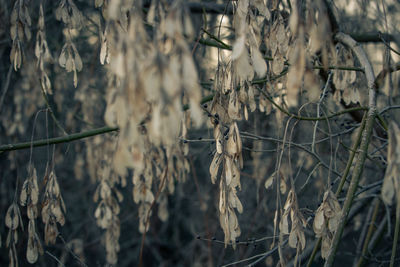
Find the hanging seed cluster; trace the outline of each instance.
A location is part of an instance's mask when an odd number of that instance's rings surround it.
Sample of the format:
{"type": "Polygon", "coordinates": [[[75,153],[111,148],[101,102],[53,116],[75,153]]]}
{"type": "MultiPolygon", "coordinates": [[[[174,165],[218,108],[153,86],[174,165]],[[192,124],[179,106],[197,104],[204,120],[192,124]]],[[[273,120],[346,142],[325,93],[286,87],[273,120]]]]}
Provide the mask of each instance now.
{"type": "Polygon", "coordinates": [[[66,208],[60,191],[60,187],[58,183],[57,177],[55,174],[54,169],[50,171],[47,168],[44,180],[46,185],[45,184],[45,188],[41,214],[42,214],[42,220],[45,226],[45,231],[44,240],[46,245],[51,244],[55,244],[57,237],[59,233],[58,230],[57,223],[63,226],[65,223],[65,218],[66,208]]]}
{"type": "Polygon", "coordinates": [[[72,30],[81,28],[82,22],[82,15],[81,13],[72,0],[61,0],[58,7],[55,12],[56,19],[62,21],[66,26],[66,41],[61,51],[58,62],[61,67],[66,69],[67,72],[73,72],[74,74],[73,78],[74,86],[77,87],[78,81],[77,72],[81,71],[83,66],[81,58],[72,39],[71,32],[72,30]]]}
{"type": "Polygon", "coordinates": [[[324,193],[323,200],[321,204],[318,208],[315,215],[313,226],[314,231],[317,237],[322,237],[321,250],[321,257],[326,259],[331,248],[332,240],[333,235],[337,229],[342,212],[340,205],[334,193],[330,189],[324,193]]]}
{"type": "Polygon", "coordinates": [[[39,188],[38,186],[37,175],[36,170],[33,165],[29,165],[28,170],[29,177],[24,181],[21,192],[20,197],[20,204],[27,207],[27,216],[29,220],[28,227],[28,240],[26,256],[28,262],[32,264],[36,262],[38,258],[39,254],[43,254],[43,249],[38,235],[36,232],[36,219],[38,215],[39,188]]]}
{"type": "Polygon", "coordinates": [[[19,228],[23,229],[23,225],[20,210],[18,205],[15,201],[9,207],[6,213],[5,220],[5,224],[8,229],[8,233],[6,241],[6,246],[9,250],[9,266],[11,267],[18,266],[18,255],[17,251],[16,246],[18,242],[18,228],[19,228]]]}
{"type": "MultiPolygon", "coordinates": [[[[151,208],[156,200],[159,205],[158,217],[164,222],[168,217],[168,195],[174,193],[175,181],[184,181],[189,169],[189,164],[187,159],[188,145],[177,141],[179,137],[184,138],[191,121],[197,126],[201,126],[203,114],[199,104],[201,97],[196,68],[193,61],[192,56],[185,38],[193,36],[193,30],[188,14],[178,1],[167,8],[161,1],[152,1],[147,17],[147,23],[154,26],[154,36],[149,36],[144,27],[140,4],[133,1],[96,1],[96,7],[101,8],[106,23],[99,25],[101,45],[100,54],[100,64],[108,64],[109,86],[107,90],[105,120],[108,125],[119,127],[120,133],[113,163],[116,174],[124,178],[127,174],[128,169],[132,169],[133,201],[138,204],[139,230],[142,234],[149,229],[149,219],[152,213],[151,208]],[[190,111],[184,111],[184,105],[190,105],[190,111]],[[157,199],[154,192],[159,192],[157,199]]],[[[108,263],[116,262],[116,258],[109,257],[108,263]]]]}
{"type": "Polygon", "coordinates": [[[16,72],[21,66],[23,55],[22,48],[24,40],[29,41],[31,38],[31,32],[30,28],[31,24],[31,20],[28,8],[28,1],[20,0],[16,0],[10,18],[11,27],[10,28],[10,35],[13,43],[12,48],[10,54],[10,60],[16,72]]]}

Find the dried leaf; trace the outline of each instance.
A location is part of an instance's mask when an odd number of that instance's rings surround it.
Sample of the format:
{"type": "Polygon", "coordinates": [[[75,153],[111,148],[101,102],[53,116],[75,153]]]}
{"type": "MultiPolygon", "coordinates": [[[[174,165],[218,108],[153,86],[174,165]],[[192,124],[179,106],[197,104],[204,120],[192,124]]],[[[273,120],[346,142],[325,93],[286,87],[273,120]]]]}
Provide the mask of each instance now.
{"type": "Polygon", "coordinates": [[[18,228],[20,220],[19,219],[20,215],[19,214],[19,210],[18,206],[14,203],[12,203],[8,209],[6,214],[5,221],[6,226],[11,230],[15,230],[18,228]]]}
{"type": "Polygon", "coordinates": [[[393,203],[393,199],[395,194],[395,189],[393,185],[393,183],[392,176],[390,175],[386,176],[386,174],[383,182],[382,191],[381,196],[382,194],[382,199],[387,205],[391,205],[393,203]]]}
{"type": "Polygon", "coordinates": [[[228,113],[230,118],[235,120],[239,120],[241,119],[240,112],[240,105],[237,93],[233,90],[232,90],[229,96],[228,113]]]}
{"type": "Polygon", "coordinates": [[[37,218],[38,214],[38,212],[37,205],[34,205],[30,204],[29,206],[28,204],[27,211],[27,217],[31,220],[33,220],[37,218]]]}
{"type": "Polygon", "coordinates": [[[27,261],[32,264],[36,262],[38,258],[38,248],[37,244],[34,239],[34,237],[29,237],[28,240],[28,242],[26,254],[27,261]]]}
{"type": "Polygon", "coordinates": [[[236,39],[234,44],[233,45],[231,58],[234,60],[238,59],[243,53],[245,48],[245,36],[243,35],[241,36],[240,36],[236,39]]]}
{"type": "Polygon", "coordinates": [[[282,174],[282,173],[279,174],[280,180],[280,184],[279,182],[280,190],[281,194],[285,194],[287,190],[287,185],[285,177],[282,174]]]}
{"type": "Polygon", "coordinates": [[[315,74],[310,70],[308,70],[305,72],[304,81],[304,86],[307,90],[308,95],[309,99],[311,102],[315,102],[319,100],[321,92],[319,84],[315,74]]]}
{"type": "Polygon", "coordinates": [[[341,212],[339,213],[335,216],[329,219],[328,224],[328,228],[330,232],[334,233],[336,231],[339,224],[339,223],[341,216],[341,212]]]}
{"type": "Polygon", "coordinates": [[[236,194],[236,190],[232,189],[229,193],[228,200],[229,205],[233,208],[236,208],[240,214],[241,213],[243,212],[243,207],[239,199],[236,194]]]}
{"type": "Polygon", "coordinates": [[[222,154],[222,134],[220,130],[220,124],[218,124],[214,129],[214,137],[216,144],[216,149],[218,154],[222,154]]]}
{"type": "Polygon", "coordinates": [[[247,50],[240,55],[238,59],[234,61],[234,68],[237,76],[239,80],[239,82],[244,81],[251,81],[254,77],[254,70],[250,63],[250,59],[247,50]]]}
{"type": "Polygon", "coordinates": [[[304,250],[306,245],[306,240],[304,231],[299,231],[298,236],[299,241],[301,245],[301,249],[304,250]]]}
{"type": "Polygon", "coordinates": [[[272,186],[276,176],[276,172],[275,172],[268,178],[267,178],[264,185],[267,190],[272,186]]]}
{"type": "Polygon", "coordinates": [[[264,16],[266,20],[270,20],[271,15],[268,9],[263,0],[253,0],[252,2],[252,6],[253,5],[259,10],[260,14],[264,16]]]}
{"type": "Polygon", "coordinates": [[[264,77],[267,71],[267,66],[265,61],[260,52],[257,48],[253,48],[255,49],[252,49],[251,57],[254,69],[258,77],[264,77]]]}
{"type": "Polygon", "coordinates": [[[237,145],[235,141],[234,134],[234,126],[232,123],[230,127],[228,139],[226,143],[226,153],[227,151],[228,155],[233,156],[237,154],[238,153],[238,149],[237,145]]]}
{"type": "Polygon", "coordinates": [[[297,235],[296,231],[292,229],[292,230],[289,235],[288,243],[290,247],[295,248],[297,247],[298,242],[297,235]]]}
{"type": "Polygon", "coordinates": [[[74,49],[75,51],[75,56],[74,60],[75,66],[77,71],[81,71],[82,69],[82,61],[80,56],[76,49],[74,49]]]}
{"type": "Polygon", "coordinates": [[[59,57],[59,65],[64,68],[65,68],[67,60],[67,53],[66,48],[67,50],[67,45],[66,43],[63,47],[59,57]]]}
{"type": "Polygon", "coordinates": [[[248,91],[248,96],[250,111],[253,112],[254,112],[257,106],[255,100],[254,90],[253,86],[250,85],[248,91]]]}
{"type": "Polygon", "coordinates": [[[28,180],[25,180],[23,184],[20,196],[20,205],[22,206],[26,206],[27,202],[28,188],[29,185],[28,180]]]}
{"type": "Polygon", "coordinates": [[[45,243],[46,245],[51,244],[55,244],[58,233],[58,231],[57,227],[56,222],[55,222],[51,220],[50,219],[49,223],[45,224],[45,243]]]}
{"type": "Polygon", "coordinates": [[[232,181],[233,176],[232,171],[232,160],[229,156],[225,156],[224,159],[225,159],[224,162],[225,163],[224,167],[225,173],[225,177],[226,185],[229,187],[232,181]]]}
{"type": "Polygon", "coordinates": [[[277,75],[281,73],[283,71],[284,67],[284,60],[283,56],[282,56],[278,53],[277,52],[273,60],[272,65],[272,69],[273,73],[277,75]]]}
{"type": "Polygon", "coordinates": [[[281,219],[279,226],[280,231],[284,234],[289,234],[289,229],[288,214],[284,215],[283,216],[281,219]]]}
{"type": "Polygon", "coordinates": [[[328,236],[324,236],[326,237],[322,238],[321,251],[321,256],[323,259],[327,259],[329,255],[329,253],[331,246],[332,241],[328,236]]]}
{"type": "Polygon", "coordinates": [[[324,213],[320,206],[316,212],[313,225],[314,232],[315,232],[317,236],[321,235],[322,234],[325,227],[325,222],[324,213]]]}

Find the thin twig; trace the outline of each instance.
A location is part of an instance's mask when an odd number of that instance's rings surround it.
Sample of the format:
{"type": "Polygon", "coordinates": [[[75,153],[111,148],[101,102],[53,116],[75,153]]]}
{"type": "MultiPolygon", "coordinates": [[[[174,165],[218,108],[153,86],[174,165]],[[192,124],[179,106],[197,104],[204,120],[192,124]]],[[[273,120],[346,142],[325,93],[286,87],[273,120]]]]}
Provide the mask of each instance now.
{"type": "Polygon", "coordinates": [[[276,103],[269,94],[268,94],[261,89],[257,88],[259,92],[263,94],[270,102],[282,112],[285,114],[298,120],[313,121],[317,121],[328,120],[335,117],[348,113],[355,111],[364,110],[368,110],[368,107],[358,107],[346,109],[329,115],[328,116],[314,117],[306,117],[294,114],[285,109],[276,103]]]}
{"type": "Polygon", "coordinates": [[[62,237],[60,233],[58,236],[64,244],[67,251],[78,261],[81,266],[83,266],[87,267],[87,265],[73,252],[70,245],[66,243],[66,242],[63,237],[62,237]]]}
{"type": "MultiPolygon", "coordinates": [[[[301,149],[308,153],[314,157],[328,170],[330,169],[328,164],[325,163],[318,154],[314,153],[310,150],[302,145],[288,141],[284,143],[288,144],[286,145],[291,145],[301,149]]],[[[270,137],[255,136],[257,135],[247,133],[249,139],[250,138],[262,140],[275,141],[273,142],[283,143],[283,141],[279,139],[269,138],[270,137]]],[[[334,170],[332,170],[333,173],[338,176],[342,176],[341,174],[334,170]]],[[[243,139],[247,137],[242,135],[243,139]]]]}
{"type": "Polygon", "coordinates": [[[381,115],[386,112],[392,109],[400,109],[400,105],[391,105],[393,106],[388,106],[382,109],[379,113],[381,115]]]}
{"type": "Polygon", "coordinates": [[[60,266],[65,267],[65,265],[55,256],[48,251],[46,249],[45,253],[49,255],[51,257],[56,261],[57,261],[60,266]]]}
{"type": "Polygon", "coordinates": [[[381,33],[379,33],[379,37],[380,37],[383,43],[387,48],[395,53],[395,54],[400,55],[400,52],[391,47],[389,43],[387,43],[384,37],[383,38],[381,33]]]}
{"type": "MultiPolygon", "coordinates": [[[[374,201],[375,205],[371,206],[371,210],[372,216],[370,215],[371,214],[367,215],[367,219],[371,216],[371,220],[370,220],[367,234],[365,238],[360,257],[357,263],[357,267],[361,267],[363,264],[364,259],[368,250],[368,245],[371,239],[373,232],[376,227],[375,226],[375,222],[379,211],[380,201],[378,197],[374,199],[374,201]]],[[[360,235],[360,245],[364,238],[360,235]]],[[[366,226],[369,224],[365,224],[366,226]]]]}
{"type": "Polygon", "coordinates": [[[224,47],[225,49],[232,50],[232,46],[229,45],[224,42],[217,37],[215,35],[203,28],[202,27],[202,31],[206,33],[206,34],[210,36],[210,38],[216,41],[224,47]]]}
{"type": "MultiPolygon", "coordinates": [[[[320,115],[320,106],[326,94],[326,91],[330,82],[330,81],[332,74],[333,73],[329,73],[328,77],[325,84],[323,91],[319,100],[317,104],[317,116],[319,119],[320,115]]],[[[318,125],[318,121],[316,121],[314,128],[311,149],[312,152],[315,152],[315,139],[318,125]]]]}
{"type": "Polygon", "coordinates": [[[49,103],[49,101],[46,92],[45,92],[42,87],[42,94],[45,101],[46,106],[52,118],[56,125],[61,131],[64,135],[68,135],[68,134],[65,130],[61,125],[61,124],[55,116],[55,115],[49,103]]]}
{"type": "Polygon", "coordinates": [[[381,87],[382,87],[385,77],[390,73],[400,70],[400,62],[397,63],[382,70],[377,76],[374,80],[376,88],[378,89],[381,87]]]}
{"type": "MultiPolygon", "coordinates": [[[[225,267],[229,266],[234,265],[252,260],[257,259],[255,262],[251,263],[248,265],[246,266],[253,266],[266,257],[274,253],[278,248],[278,246],[275,246],[274,248],[266,252],[259,254],[255,255],[251,257],[234,262],[223,265],[220,267],[225,267]]],[[[284,245],[288,242],[287,238],[283,243],[282,245],[284,245]]]]}
{"type": "Polygon", "coordinates": [[[382,236],[383,233],[385,229],[387,224],[386,219],[387,221],[387,217],[385,216],[384,216],[381,221],[377,228],[377,229],[371,238],[371,239],[368,245],[367,251],[372,251],[375,247],[378,242],[382,236]]]}

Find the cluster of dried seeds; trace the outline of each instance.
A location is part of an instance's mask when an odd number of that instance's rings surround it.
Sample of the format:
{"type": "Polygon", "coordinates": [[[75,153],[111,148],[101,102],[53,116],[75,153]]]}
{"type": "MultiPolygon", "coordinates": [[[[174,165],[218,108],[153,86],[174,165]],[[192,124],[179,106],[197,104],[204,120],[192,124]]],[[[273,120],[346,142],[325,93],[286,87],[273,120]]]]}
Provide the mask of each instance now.
{"type": "Polygon", "coordinates": [[[61,53],[59,57],[59,63],[61,67],[65,68],[67,72],[69,72],[73,71],[74,73],[74,86],[77,87],[77,71],[81,71],[82,69],[82,61],[78,52],[74,44],[70,38],[67,38],[67,40],[62,49],[61,53]]]}
{"type": "Polygon", "coordinates": [[[18,230],[19,226],[22,230],[23,229],[23,225],[20,210],[18,204],[14,201],[7,210],[5,218],[5,224],[8,229],[8,233],[6,241],[6,247],[9,248],[9,261],[10,259],[9,266],[11,267],[18,266],[18,256],[17,252],[16,245],[18,242],[18,230]]]}
{"type": "Polygon", "coordinates": [[[76,29],[80,29],[82,25],[82,15],[81,13],[72,0],[61,0],[58,7],[55,12],[56,19],[62,21],[66,24],[67,28],[66,38],[66,42],[63,47],[59,57],[58,61],[61,67],[65,68],[67,72],[74,72],[73,82],[76,88],[78,83],[77,72],[82,71],[82,61],[77,49],[75,45],[72,40],[71,34],[71,30],[76,29]]]}
{"type": "Polygon", "coordinates": [[[45,190],[43,195],[42,210],[41,209],[42,220],[45,225],[44,239],[46,245],[50,244],[54,244],[59,233],[58,231],[57,224],[58,222],[61,226],[65,224],[65,219],[64,215],[66,212],[66,208],[63,199],[61,195],[60,188],[55,174],[54,169],[49,172],[49,168],[46,168],[46,173],[44,179],[45,186],[45,190]]]}
{"type": "Polygon", "coordinates": [[[118,216],[120,211],[119,203],[124,199],[122,193],[117,190],[116,185],[117,179],[109,179],[117,174],[111,172],[110,168],[110,164],[108,164],[98,172],[101,178],[94,195],[94,202],[99,202],[94,214],[98,224],[102,229],[106,229],[105,235],[103,236],[103,240],[106,250],[106,258],[108,263],[112,264],[116,264],[118,258],[117,254],[120,249],[119,243],[120,231],[120,221],[118,216]]]}
{"type": "Polygon", "coordinates": [[[52,94],[51,82],[46,72],[45,67],[45,63],[53,59],[52,57],[47,44],[45,27],[44,18],[43,7],[40,3],[39,14],[38,25],[38,29],[36,37],[35,51],[35,55],[37,58],[37,64],[39,72],[41,85],[42,89],[48,94],[52,94]]]}
{"type": "Polygon", "coordinates": [[[281,234],[289,234],[288,245],[293,248],[296,248],[297,252],[294,262],[297,263],[297,258],[300,254],[305,248],[306,244],[304,229],[307,224],[307,222],[299,210],[297,201],[297,197],[294,189],[291,189],[288,194],[287,199],[283,208],[283,214],[280,221],[279,227],[281,234]],[[290,219],[291,225],[289,232],[289,214],[290,215],[290,219]]]}
{"type": "MultiPolygon", "coordinates": [[[[118,253],[120,249],[119,240],[121,227],[119,218],[120,208],[120,203],[123,199],[123,195],[117,186],[125,187],[127,183],[126,178],[116,174],[112,167],[112,162],[117,140],[115,136],[100,136],[100,135],[86,141],[86,161],[88,164],[88,172],[93,183],[98,183],[93,198],[94,202],[98,203],[94,213],[97,225],[106,231],[102,237],[102,242],[106,251],[106,259],[109,264],[116,264],[118,259],[118,253]]],[[[79,252],[81,260],[84,261],[84,257],[83,252],[79,252]]],[[[79,250],[79,242],[73,247],[79,250]]],[[[78,169],[80,164],[75,168],[78,169]]]]}
{"type": "Polygon", "coordinates": [[[168,7],[158,1],[152,1],[147,19],[149,23],[156,25],[153,37],[149,36],[144,27],[141,10],[135,3],[114,1],[96,1],[96,7],[101,7],[105,20],[104,31],[101,29],[100,38],[101,42],[100,59],[101,64],[109,63],[108,73],[109,83],[105,121],[109,126],[118,126],[120,130],[118,144],[113,161],[115,172],[122,177],[128,176],[127,169],[133,169],[133,201],[138,204],[139,220],[139,232],[148,231],[152,205],[155,201],[159,203],[158,214],[161,220],[166,220],[168,216],[166,194],[173,193],[175,181],[184,181],[189,169],[189,164],[186,158],[188,146],[177,140],[187,135],[190,117],[197,127],[202,123],[202,111],[200,107],[201,95],[196,68],[186,40],[193,32],[189,16],[181,7],[182,3],[176,2],[168,7]],[[159,185],[157,199],[153,191],[155,182],[159,185]],[[190,105],[190,112],[183,109],[186,104],[190,105]]]}
{"type": "Polygon", "coordinates": [[[235,248],[235,242],[241,233],[235,209],[241,214],[243,207],[237,195],[237,190],[241,188],[240,183],[240,170],[243,166],[242,151],[242,143],[237,122],[243,118],[248,119],[248,104],[253,112],[256,108],[254,89],[251,82],[255,76],[262,77],[266,74],[267,65],[259,49],[262,40],[258,37],[263,21],[270,19],[270,14],[264,2],[258,1],[241,0],[234,4],[235,9],[233,19],[236,38],[234,42],[230,62],[221,62],[217,69],[214,87],[217,92],[214,97],[210,110],[211,122],[214,128],[214,137],[216,144],[216,152],[210,166],[211,181],[215,183],[220,172],[221,176],[219,186],[220,193],[219,202],[220,223],[225,235],[225,245],[231,243],[235,248]],[[256,9],[263,19],[260,23],[255,14],[256,9]],[[222,165],[222,172],[218,171],[222,165]]]}
{"type": "Polygon", "coordinates": [[[61,20],[64,24],[66,24],[68,28],[73,29],[80,29],[82,26],[82,14],[74,3],[73,0],[60,0],[59,4],[55,12],[55,15],[57,20],[61,20]]]}
{"type": "Polygon", "coordinates": [[[330,250],[332,242],[332,238],[337,229],[342,212],[340,205],[334,193],[330,189],[324,193],[323,200],[321,204],[316,211],[313,226],[314,231],[317,237],[322,237],[321,250],[321,257],[326,259],[330,250]]]}
{"type": "MultiPolygon", "coordinates": [[[[214,125],[214,137],[216,141],[216,151],[209,170],[211,175],[212,182],[215,183],[219,172],[220,166],[222,166],[221,177],[219,183],[219,188],[220,192],[219,197],[219,207],[220,223],[225,235],[225,245],[231,243],[235,248],[235,243],[241,232],[236,214],[235,209],[241,214],[243,211],[243,207],[237,195],[237,189],[241,189],[240,180],[240,169],[243,165],[242,156],[242,144],[238,128],[236,122],[232,122],[230,126],[224,125],[222,121],[212,118],[212,122],[214,125]]],[[[219,114],[215,113],[214,117],[219,114]]]]}
{"type": "Polygon", "coordinates": [[[36,170],[33,165],[29,165],[28,170],[29,175],[23,184],[20,196],[20,204],[27,207],[27,216],[29,220],[28,227],[28,240],[26,256],[29,263],[33,264],[37,261],[39,254],[43,254],[43,249],[39,238],[36,232],[36,219],[38,215],[38,207],[37,207],[39,199],[39,189],[37,179],[37,175],[36,170]]]}
{"type": "Polygon", "coordinates": [[[31,20],[27,4],[28,1],[22,0],[16,0],[10,17],[10,21],[11,25],[10,30],[10,35],[13,43],[12,48],[10,54],[10,60],[16,72],[21,66],[23,56],[22,47],[24,39],[25,37],[28,42],[31,37],[30,25],[31,27],[31,20]]]}

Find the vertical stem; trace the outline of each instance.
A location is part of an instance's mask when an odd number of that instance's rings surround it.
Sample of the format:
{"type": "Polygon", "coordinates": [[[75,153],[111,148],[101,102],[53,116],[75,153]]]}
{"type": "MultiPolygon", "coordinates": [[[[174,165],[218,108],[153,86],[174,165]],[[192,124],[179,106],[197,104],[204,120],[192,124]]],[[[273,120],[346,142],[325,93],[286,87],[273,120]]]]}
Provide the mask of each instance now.
{"type": "Polygon", "coordinates": [[[371,219],[369,223],[370,224],[369,227],[367,235],[364,241],[364,246],[363,244],[362,252],[358,261],[357,266],[357,267],[361,267],[363,264],[365,255],[366,255],[368,249],[369,243],[370,240],[374,231],[376,218],[379,211],[380,203],[380,201],[378,197],[377,196],[374,200],[374,210],[371,219]]]}
{"type": "Polygon", "coordinates": [[[352,149],[350,153],[350,156],[348,161],[344,172],[339,185],[335,194],[337,198],[341,192],[347,177],[350,171],[356,152],[361,142],[362,136],[362,134],[364,130],[366,122],[366,114],[365,112],[360,126],[360,127],[358,135],[356,141],[353,145],[352,149]]]}
{"type": "Polygon", "coordinates": [[[338,228],[334,235],[330,252],[328,258],[325,263],[324,267],[332,267],[336,254],[346,222],[353,200],[358,184],[364,168],[364,165],[368,150],[369,143],[370,141],[375,118],[376,109],[373,108],[369,110],[367,119],[365,129],[363,133],[360,149],[361,150],[355,167],[353,173],[349,188],[347,192],[346,197],[343,208],[342,215],[339,222],[338,228]]]}
{"type": "Polygon", "coordinates": [[[311,267],[313,261],[320,247],[322,239],[320,236],[315,244],[314,248],[307,264],[307,267],[311,267]]]}
{"type": "Polygon", "coordinates": [[[49,103],[49,101],[46,93],[42,88],[42,94],[45,101],[45,103],[50,114],[57,127],[59,128],[64,135],[65,136],[69,135],[68,134],[61,125],[57,118],[56,118],[54,113],[49,103]]]}

